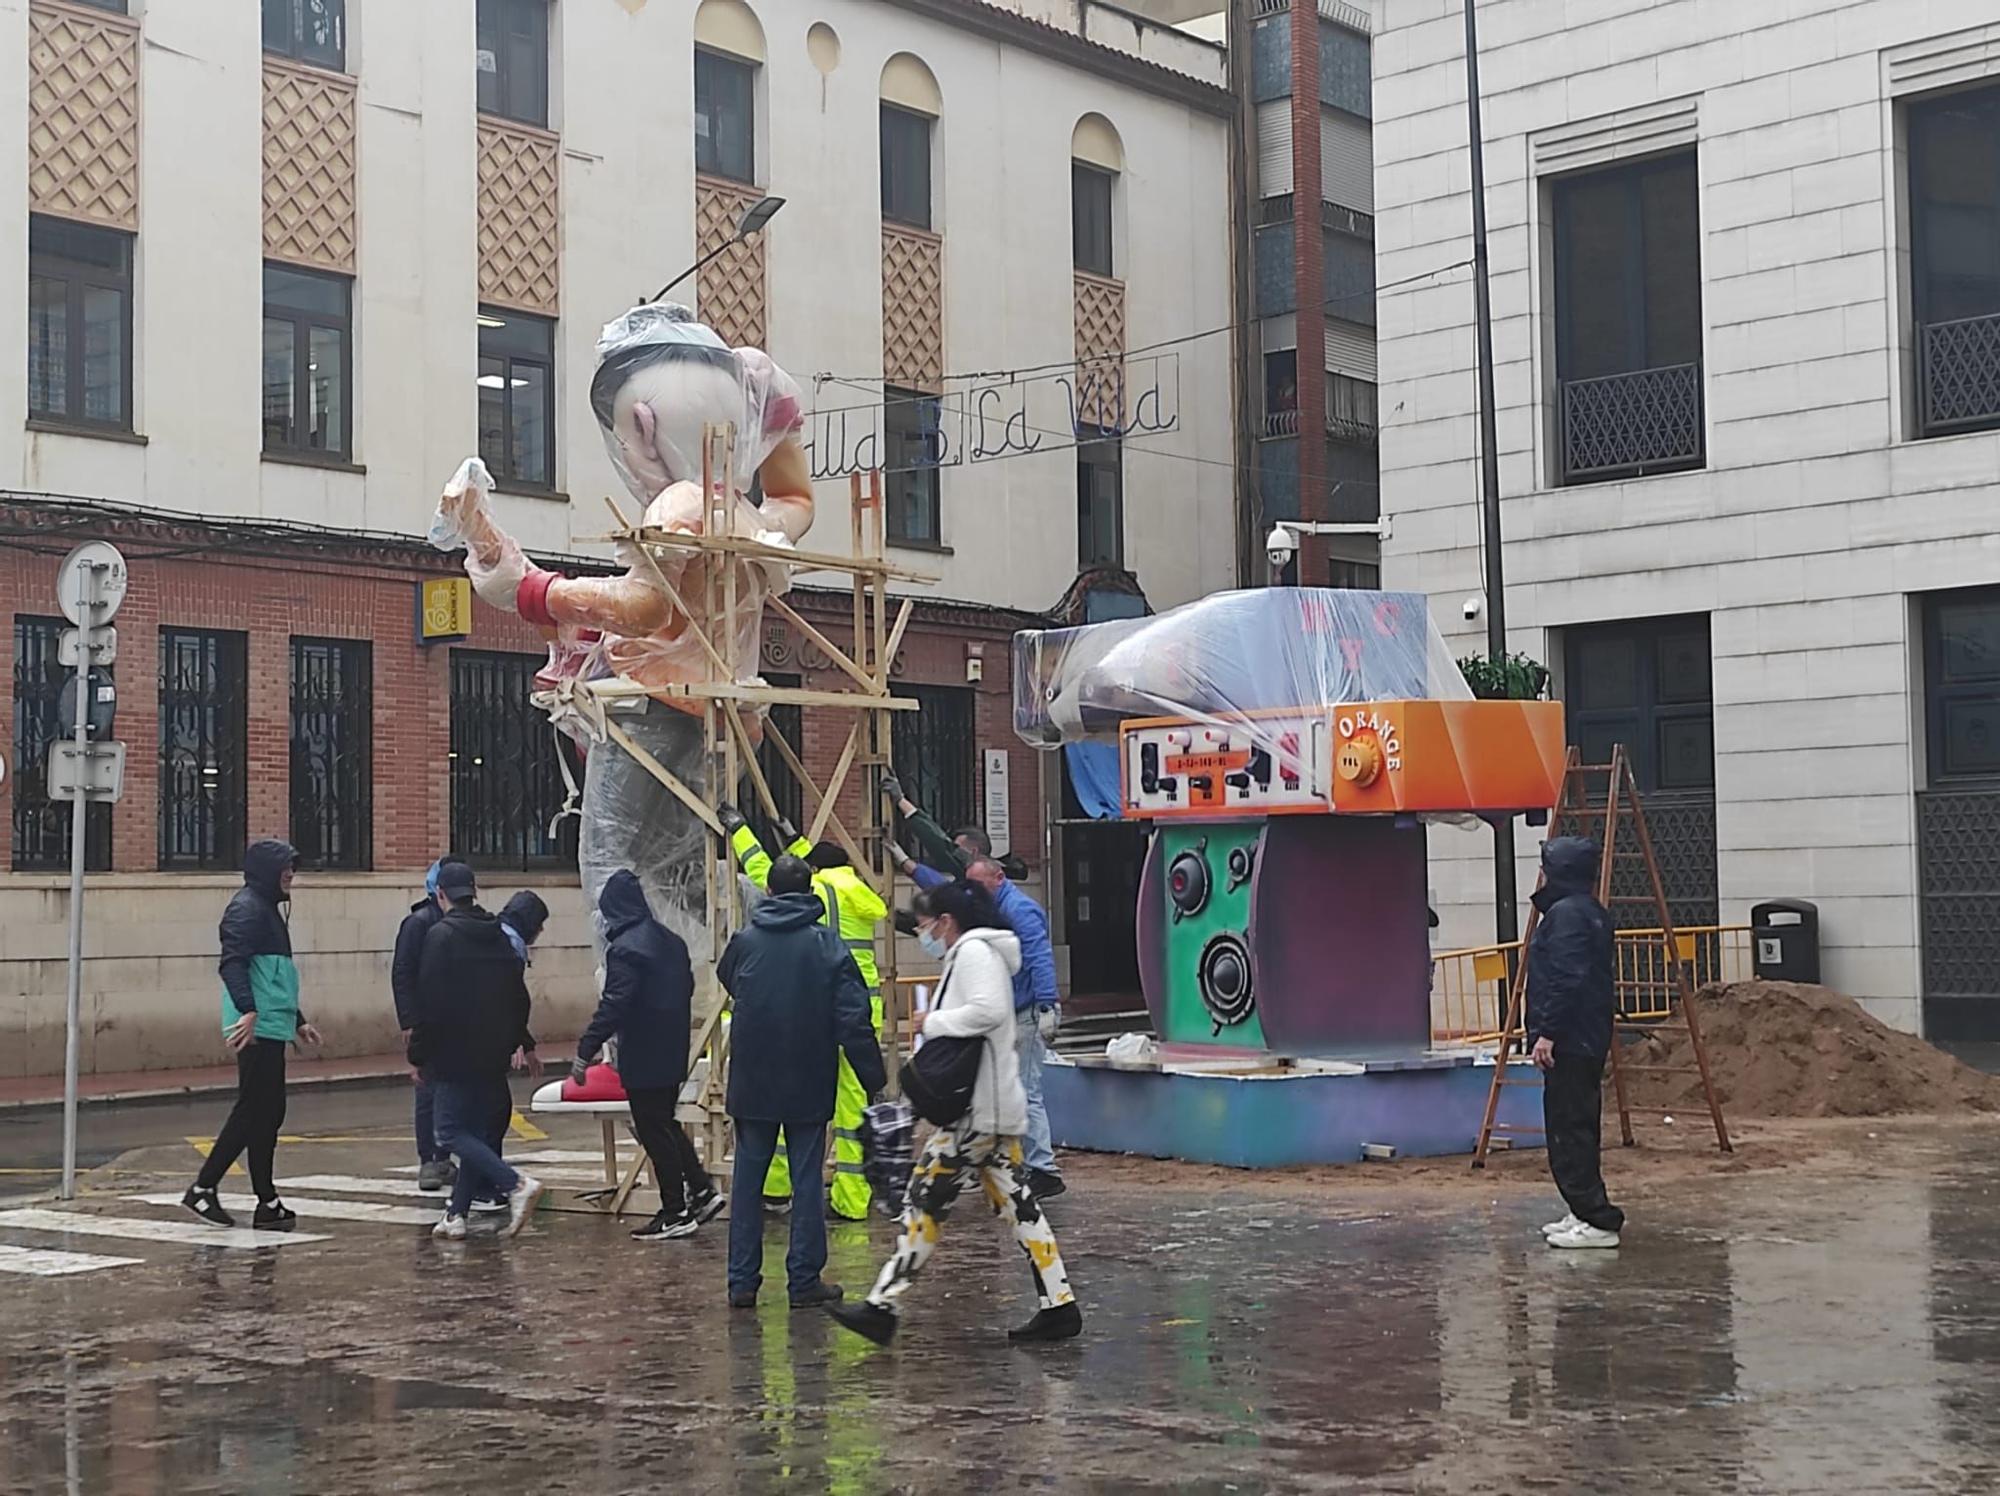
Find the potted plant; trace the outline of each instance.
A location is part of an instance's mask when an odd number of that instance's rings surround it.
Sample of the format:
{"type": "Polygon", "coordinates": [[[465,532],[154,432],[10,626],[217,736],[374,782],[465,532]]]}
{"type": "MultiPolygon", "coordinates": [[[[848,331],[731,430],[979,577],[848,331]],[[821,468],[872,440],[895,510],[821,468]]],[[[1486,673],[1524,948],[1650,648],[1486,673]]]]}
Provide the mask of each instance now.
{"type": "Polygon", "coordinates": [[[1547,667],[1525,654],[1512,653],[1493,660],[1477,654],[1456,661],[1475,698],[1489,700],[1540,700],[1546,696],[1550,678],[1547,667]]]}

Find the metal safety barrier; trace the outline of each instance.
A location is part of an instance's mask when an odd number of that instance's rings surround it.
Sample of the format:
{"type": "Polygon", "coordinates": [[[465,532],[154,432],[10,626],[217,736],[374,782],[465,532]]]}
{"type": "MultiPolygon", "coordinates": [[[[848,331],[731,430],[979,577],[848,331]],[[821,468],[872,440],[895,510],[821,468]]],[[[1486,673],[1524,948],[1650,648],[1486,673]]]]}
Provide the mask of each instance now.
{"type": "MultiPolygon", "coordinates": [[[[1479,1047],[1497,1044],[1505,1010],[1508,979],[1522,947],[1519,941],[1438,952],[1434,957],[1431,996],[1433,1047],[1479,1047]]],[[[1661,929],[1624,930],[1617,933],[1614,956],[1617,988],[1617,1015],[1622,1021],[1645,1022],[1668,1018],[1675,986],[1661,929]]],[[[1749,925],[1695,927],[1676,931],[1677,958],[1688,964],[1691,987],[1746,980],[1753,974],[1749,925]]]]}

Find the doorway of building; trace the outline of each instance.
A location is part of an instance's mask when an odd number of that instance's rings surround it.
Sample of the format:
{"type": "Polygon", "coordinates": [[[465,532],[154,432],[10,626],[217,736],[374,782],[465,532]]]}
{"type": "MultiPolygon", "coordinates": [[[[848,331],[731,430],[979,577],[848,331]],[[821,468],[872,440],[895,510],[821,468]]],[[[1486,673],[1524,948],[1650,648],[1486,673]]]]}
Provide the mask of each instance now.
{"type": "Polygon", "coordinates": [[[1135,910],[1139,878],[1146,851],[1146,836],[1138,825],[1123,820],[1092,820],[1083,810],[1072,783],[1066,754],[1060,754],[1062,801],[1058,832],[1062,861],[1063,926],[1070,959],[1069,1000],[1079,1014],[1124,1012],[1144,1009],[1138,971],[1135,910]]]}
{"type": "MultiPolygon", "coordinates": [[[[1625,745],[1641,795],[1672,917],[1678,929],[1698,929],[1719,923],[1712,674],[1708,615],[1683,615],[1574,627],[1564,631],[1564,702],[1568,738],[1587,764],[1608,764],[1614,744],[1625,745]]],[[[1614,869],[1614,894],[1635,897],[1648,893],[1643,865],[1614,869]]],[[[1635,928],[1656,922],[1652,914],[1638,905],[1613,908],[1616,921],[1635,928]]]]}
{"type": "Polygon", "coordinates": [[[2000,1042],[2000,587],[1929,595],[1922,603],[1926,773],[1917,801],[1924,1030],[1927,1037],[1947,1044],[2000,1042]]]}

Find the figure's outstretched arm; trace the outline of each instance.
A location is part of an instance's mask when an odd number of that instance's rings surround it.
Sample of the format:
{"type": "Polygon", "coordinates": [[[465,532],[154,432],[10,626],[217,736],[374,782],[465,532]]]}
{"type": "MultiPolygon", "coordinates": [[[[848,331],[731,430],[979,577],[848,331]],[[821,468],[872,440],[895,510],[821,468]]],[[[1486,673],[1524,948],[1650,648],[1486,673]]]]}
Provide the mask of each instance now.
{"type": "Polygon", "coordinates": [[[809,458],[796,436],[786,436],[758,470],[764,494],[760,514],[795,545],[810,528],[813,521],[814,502],[809,458]]]}

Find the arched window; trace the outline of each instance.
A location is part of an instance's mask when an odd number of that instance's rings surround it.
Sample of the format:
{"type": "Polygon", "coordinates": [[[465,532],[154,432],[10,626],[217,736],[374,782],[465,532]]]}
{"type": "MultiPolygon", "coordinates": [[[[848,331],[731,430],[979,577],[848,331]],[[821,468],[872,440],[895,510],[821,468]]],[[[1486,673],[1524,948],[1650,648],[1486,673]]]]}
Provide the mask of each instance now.
{"type": "Polygon", "coordinates": [[[1113,279],[1117,275],[1114,235],[1114,202],[1116,182],[1123,169],[1122,143],[1116,130],[1104,116],[1093,113],[1082,115],[1074,129],[1072,143],[1072,191],[1074,268],[1087,273],[1113,279]]]}
{"type": "Polygon", "coordinates": [[[935,125],[942,112],[941,93],[933,73],[922,61],[909,53],[897,53],[886,62],[881,78],[881,190],[883,219],[923,229],[933,229],[932,152],[935,125]]]}
{"type": "Polygon", "coordinates": [[[766,57],[763,28],[744,0],[704,0],[695,16],[694,37],[695,158],[697,174],[746,183],[758,181],[757,130],[757,74],[766,57]]]}

